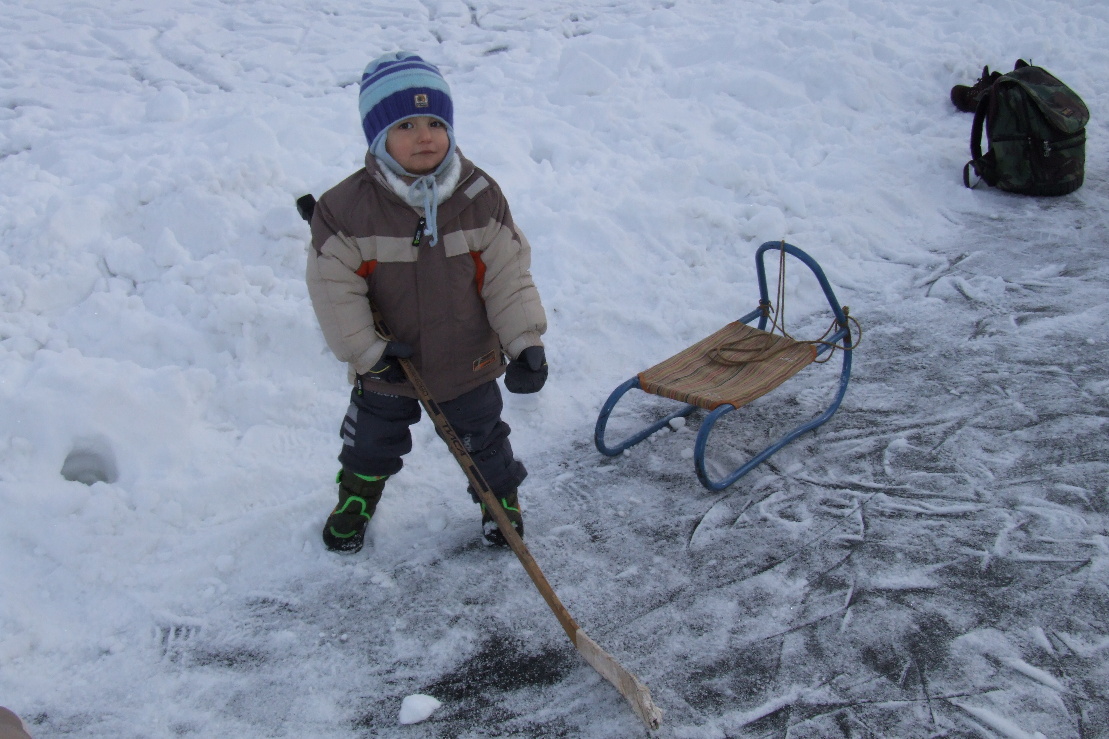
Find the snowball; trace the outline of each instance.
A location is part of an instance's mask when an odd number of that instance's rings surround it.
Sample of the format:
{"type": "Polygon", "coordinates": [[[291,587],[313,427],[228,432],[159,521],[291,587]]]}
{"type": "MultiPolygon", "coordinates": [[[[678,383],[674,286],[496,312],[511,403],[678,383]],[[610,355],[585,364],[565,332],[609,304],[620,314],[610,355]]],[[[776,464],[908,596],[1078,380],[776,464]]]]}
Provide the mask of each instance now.
{"type": "Polygon", "coordinates": [[[414,694],[403,698],[398,721],[402,724],[411,724],[421,722],[428,718],[432,713],[442,705],[440,701],[428,695],[414,694]]]}

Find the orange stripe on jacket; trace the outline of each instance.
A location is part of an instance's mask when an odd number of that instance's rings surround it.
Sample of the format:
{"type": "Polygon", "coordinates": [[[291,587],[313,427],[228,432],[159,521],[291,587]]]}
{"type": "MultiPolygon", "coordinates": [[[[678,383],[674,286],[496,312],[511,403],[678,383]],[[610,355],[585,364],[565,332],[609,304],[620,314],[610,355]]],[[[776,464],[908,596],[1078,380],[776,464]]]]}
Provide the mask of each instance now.
{"type": "Polygon", "coordinates": [[[483,290],[484,280],[486,269],[479,252],[471,251],[470,253],[475,265],[475,282],[480,296],[483,290]]]}
{"type": "MultiPolygon", "coordinates": [[[[486,268],[479,252],[469,252],[474,262],[475,268],[475,281],[479,295],[483,290],[486,268]]],[[[375,270],[378,264],[377,260],[363,261],[355,273],[364,278],[369,278],[375,270]]]]}

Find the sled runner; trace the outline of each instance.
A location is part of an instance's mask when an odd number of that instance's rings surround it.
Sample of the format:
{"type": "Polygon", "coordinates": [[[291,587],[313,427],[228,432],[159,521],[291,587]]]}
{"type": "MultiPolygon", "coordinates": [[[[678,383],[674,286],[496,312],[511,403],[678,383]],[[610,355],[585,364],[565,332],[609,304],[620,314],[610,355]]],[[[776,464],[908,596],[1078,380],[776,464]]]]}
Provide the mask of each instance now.
{"type": "Polygon", "coordinates": [[[755,261],[760,294],[758,308],[681,352],[629,379],[614,390],[601,409],[596,423],[594,441],[599,452],[613,457],[669,425],[675,419],[687,416],[699,408],[709,411],[698,431],[694,448],[694,464],[700,482],[709,490],[721,491],[805,432],[820,426],[836,412],[844,396],[850,379],[852,350],[858,341],[852,339],[851,324],[859,325],[849,315],[847,306],[840,306],[824,273],[816,261],[802,250],[783,241],[764,243],[756,250],[755,261]],[[723,478],[713,479],[706,470],[705,454],[709,436],[719,419],[776,388],[811,363],[828,361],[836,349],[842,349],[842,364],[837,391],[830,405],[817,417],[796,427],[723,478]],[[815,341],[798,341],[789,336],[779,324],[784,298],[784,276],[787,253],[811,269],[825,295],[833,317],[832,324],[825,336],[815,341]],[[614,407],[628,391],[638,388],[644,392],[682,402],[683,407],[610,447],[605,440],[606,427],[614,407]],[[778,306],[776,311],[769,298],[764,259],[768,250],[779,253],[778,306]],[[766,323],[774,316],[769,332],[766,323]],[[758,318],[757,327],[747,325],[758,318]]]}

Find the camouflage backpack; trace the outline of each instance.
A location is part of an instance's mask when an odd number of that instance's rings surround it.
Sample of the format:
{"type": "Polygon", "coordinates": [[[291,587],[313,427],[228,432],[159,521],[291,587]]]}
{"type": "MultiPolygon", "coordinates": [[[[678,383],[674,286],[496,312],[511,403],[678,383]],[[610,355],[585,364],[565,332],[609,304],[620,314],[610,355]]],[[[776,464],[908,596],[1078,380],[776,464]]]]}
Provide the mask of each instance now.
{"type": "Polygon", "coordinates": [[[982,97],[975,112],[970,144],[973,159],[964,166],[963,183],[970,189],[970,169],[988,184],[1009,192],[1034,195],[1062,195],[1072,192],[1082,185],[1084,177],[1085,127],[1090,117],[1086,105],[1076,93],[1043,68],[1025,64],[1011,72],[998,77],[982,97]],[[983,155],[981,142],[984,123],[989,150],[983,155]]]}

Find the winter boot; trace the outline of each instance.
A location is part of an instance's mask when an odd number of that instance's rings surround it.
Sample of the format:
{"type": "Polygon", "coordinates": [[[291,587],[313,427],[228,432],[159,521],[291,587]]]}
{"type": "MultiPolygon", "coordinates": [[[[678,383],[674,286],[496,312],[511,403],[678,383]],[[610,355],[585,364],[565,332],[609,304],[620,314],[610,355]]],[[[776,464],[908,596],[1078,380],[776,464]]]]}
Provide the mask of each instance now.
{"type": "MultiPolygon", "coordinates": [[[[484,503],[481,503],[483,536],[487,546],[508,546],[507,541],[484,503]]],[[[517,491],[514,489],[501,497],[500,502],[511,523],[517,534],[523,537],[524,529],[522,514],[518,500],[517,491]]]]}
{"type": "Polygon", "coordinates": [[[991,85],[1002,75],[998,71],[990,72],[986,65],[979,80],[973,86],[961,85],[955,85],[950,92],[951,101],[959,111],[974,113],[979,102],[991,85]]]}
{"type": "Polygon", "coordinates": [[[329,550],[338,552],[351,553],[359,551],[363,546],[366,529],[380,499],[387,477],[375,477],[359,475],[343,469],[336,478],[339,485],[339,502],[328,518],[322,532],[323,541],[329,550]]]}

